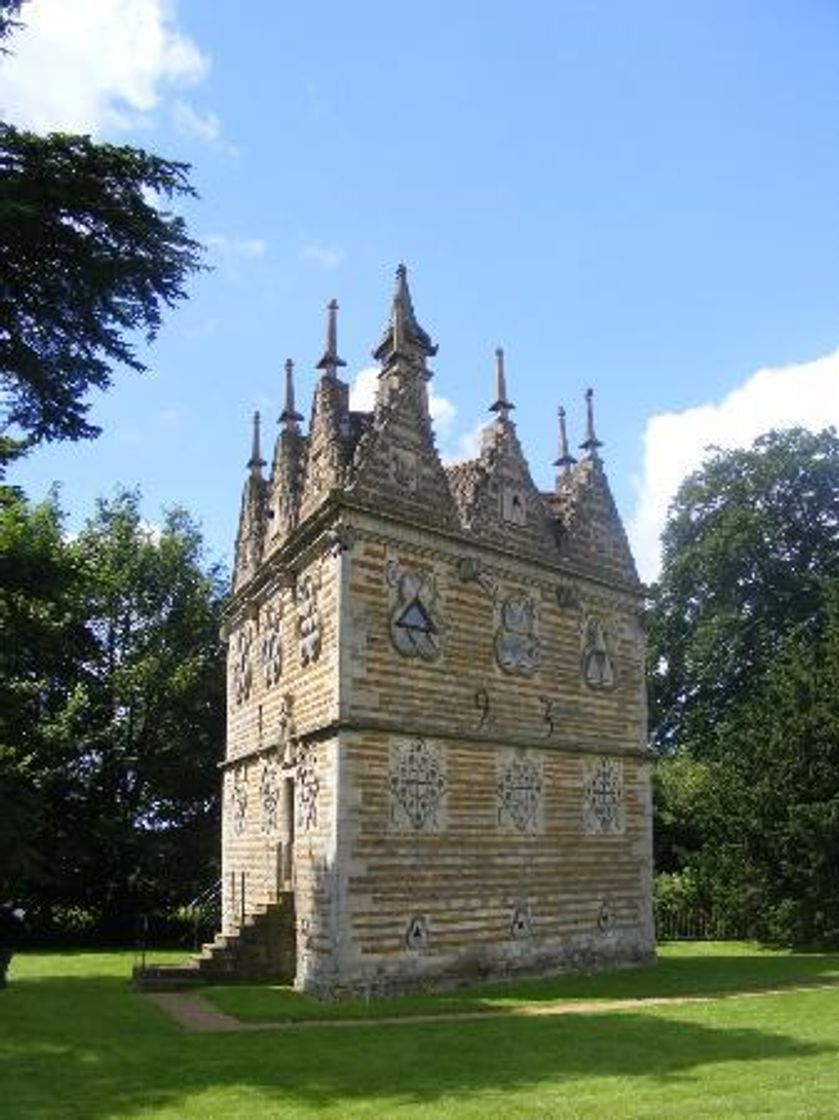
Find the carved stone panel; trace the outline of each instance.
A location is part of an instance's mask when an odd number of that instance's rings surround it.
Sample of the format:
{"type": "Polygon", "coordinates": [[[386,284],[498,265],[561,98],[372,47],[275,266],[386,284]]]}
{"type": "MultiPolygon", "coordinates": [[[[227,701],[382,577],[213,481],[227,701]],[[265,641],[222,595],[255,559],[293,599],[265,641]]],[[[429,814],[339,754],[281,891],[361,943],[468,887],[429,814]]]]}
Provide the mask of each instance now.
{"type": "Polygon", "coordinates": [[[265,686],[269,688],[278,682],[282,674],[283,662],[282,633],[281,625],[282,617],[279,600],[263,608],[260,642],[260,657],[265,686]]]}
{"type": "Polygon", "coordinates": [[[607,646],[604,628],[599,619],[590,617],[585,620],[583,631],[582,671],[584,680],[591,688],[604,690],[613,688],[615,681],[615,674],[613,665],[607,646]]]}
{"type": "Polygon", "coordinates": [[[585,832],[592,834],[622,834],[625,826],[625,798],[622,761],[617,758],[603,756],[595,760],[584,762],[583,810],[583,823],[585,832]]]}
{"type": "Polygon", "coordinates": [[[318,796],[320,789],[320,784],[317,771],[317,758],[314,748],[309,748],[301,757],[297,767],[296,776],[297,824],[299,830],[306,832],[317,827],[318,821],[318,796]]]}
{"type": "Polygon", "coordinates": [[[532,926],[532,919],[529,906],[526,904],[519,904],[514,907],[511,917],[510,924],[510,934],[513,939],[523,939],[531,936],[533,931],[532,926]]]}
{"type": "Polygon", "coordinates": [[[246,827],[246,820],[248,797],[246,766],[237,766],[234,771],[231,783],[231,826],[234,836],[240,836],[244,834],[246,827]]]}
{"type": "Polygon", "coordinates": [[[501,516],[503,521],[516,526],[524,526],[527,522],[527,496],[525,491],[522,487],[511,484],[504,484],[501,490],[501,516]]]}
{"type": "Polygon", "coordinates": [[[524,593],[515,593],[501,603],[499,622],[495,637],[495,649],[497,662],[505,672],[522,675],[530,675],[538,669],[541,655],[540,642],[535,633],[536,617],[536,609],[534,601],[524,593]]]}
{"type": "Polygon", "coordinates": [[[421,739],[396,741],[391,744],[388,782],[391,823],[400,831],[437,832],[443,828],[442,812],[447,785],[444,758],[440,748],[421,739]]]}
{"type": "Polygon", "coordinates": [[[244,703],[250,695],[253,681],[252,658],[253,628],[252,623],[246,621],[237,630],[231,644],[230,656],[231,660],[232,680],[234,698],[237,705],[244,703]]]}
{"type": "Polygon", "coordinates": [[[405,939],[406,948],[410,950],[417,951],[424,949],[428,943],[428,925],[427,920],[424,916],[419,915],[411,917],[406,930],[405,939]]]}
{"type": "Polygon", "coordinates": [[[542,760],[527,754],[522,750],[518,750],[510,755],[498,757],[497,774],[498,822],[500,826],[525,833],[533,833],[540,830],[543,818],[544,786],[544,773],[542,760]]]}
{"type": "Polygon", "coordinates": [[[434,578],[413,569],[391,564],[388,568],[388,581],[392,589],[392,605],[390,619],[390,632],[392,641],[396,649],[405,656],[433,660],[441,653],[440,630],[436,607],[438,596],[434,578]]]}
{"type": "Polygon", "coordinates": [[[403,448],[395,447],[391,450],[390,465],[390,472],[392,481],[401,491],[411,493],[416,492],[418,483],[418,464],[416,452],[403,448]]]}
{"type": "Polygon", "coordinates": [[[318,581],[314,573],[310,572],[302,576],[297,585],[296,594],[296,604],[298,624],[298,639],[300,662],[304,667],[318,660],[321,648],[322,624],[318,601],[318,581]]]}
{"type": "Polygon", "coordinates": [[[275,833],[278,827],[278,809],[280,797],[280,778],[279,769],[276,759],[269,759],[264,762],[260,779],[261,827],[262,833],[268,835],[275,833]]]}

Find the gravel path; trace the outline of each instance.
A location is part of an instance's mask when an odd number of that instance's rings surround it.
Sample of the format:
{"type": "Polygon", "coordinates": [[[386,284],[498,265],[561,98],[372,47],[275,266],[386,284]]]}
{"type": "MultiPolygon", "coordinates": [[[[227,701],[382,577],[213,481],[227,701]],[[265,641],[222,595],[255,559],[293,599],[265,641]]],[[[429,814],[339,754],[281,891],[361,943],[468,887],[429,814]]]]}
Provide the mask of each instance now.
{"type": "Polygon", "coordinates": [[[837,989],[839,985],[827,983],[775,989],[726,993],[721,995],[641,998],[629,999],[533,1003],[509,1009],[391,1017],[344,1019],[283,1020],[260,1022],[246,1022],[218,1010],[201,996],[191,992],[144,992],[143,997],[157,1005],[188,1033],[208,1033],[240,1031],[295,1030],[318,1028],[351,1028],[454,1021],[505,1019],[636,1010],[645,1007],[709,1002],[720,999],[756,998],[837,989]]]}

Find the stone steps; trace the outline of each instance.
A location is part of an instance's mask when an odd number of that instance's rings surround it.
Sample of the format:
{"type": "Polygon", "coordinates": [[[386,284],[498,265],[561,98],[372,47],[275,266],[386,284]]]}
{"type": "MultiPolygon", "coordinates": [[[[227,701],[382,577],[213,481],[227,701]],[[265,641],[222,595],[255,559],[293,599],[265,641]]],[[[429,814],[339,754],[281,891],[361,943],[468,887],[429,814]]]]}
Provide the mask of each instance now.
{"type": "Polygon", "coordinates": [[[296,924],[293,892],[285,892],[275,900],[266,901],[250,912],[235,932],[216,935],[213,941],[203,945],[200,953],[184,966],[150,966],[134,970],[133,978],[136,986],[145,991],[158,991],[209,983],[260,982],[293,982],[296,970],[296,924]]]}

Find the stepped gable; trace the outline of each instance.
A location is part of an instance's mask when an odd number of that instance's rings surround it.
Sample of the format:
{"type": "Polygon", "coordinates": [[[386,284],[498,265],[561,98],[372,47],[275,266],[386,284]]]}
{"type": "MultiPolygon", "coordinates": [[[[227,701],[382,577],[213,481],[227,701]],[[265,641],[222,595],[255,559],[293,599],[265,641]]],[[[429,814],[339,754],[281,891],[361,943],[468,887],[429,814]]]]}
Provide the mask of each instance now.
{"type": "Polygon", "coordinates": [[[431,376],[425,361],[437,351],[426,331],[417,323],[408,286],[405,265],[399,266],[389,324],[373,356],[382,363],[373,415],[366,418],[352,413],[361,435],[353,459],[350,493],[364,504],[386,513],[391,513],[414,523],[450,529],[459,527],[458,515],[436,447],[429,413],[427,383],[431,376]]]}
{"type": "Polygon", "coordinates": [[[450,492],[457,506],[463,527],[480,540],[530,558],[554,563],[559,559],[549,506],[534,484],[513,423],[509,415],[514,406],[507,398],[502,350],[496,352],[496,399],[490,410],[496,413],[496,419],[484,429],[479,459],[453,465],[447,471],[450,492]]]}
{"type": "Polygon", "coordinates": [[[557,519],[560,555],[576,568],[611,583],[620,583],[636,589],[640,582],[624,528],[613,498],[601,459],[595,454],[591,454],[559,476],[556,494],[546,495],[557,519]]]}
{"type": "Polygon", "coordinates": [[[243,489],[238,530],[235,547],[234,588],[238,588],[252,576],[261,562],[265,541],[268,508],[268,485],[261,472],[266,462],[261,458],[260,437],[260,413],[255,411],[253,419],[251,456],[247,464],[249,473],[243,489]]]}

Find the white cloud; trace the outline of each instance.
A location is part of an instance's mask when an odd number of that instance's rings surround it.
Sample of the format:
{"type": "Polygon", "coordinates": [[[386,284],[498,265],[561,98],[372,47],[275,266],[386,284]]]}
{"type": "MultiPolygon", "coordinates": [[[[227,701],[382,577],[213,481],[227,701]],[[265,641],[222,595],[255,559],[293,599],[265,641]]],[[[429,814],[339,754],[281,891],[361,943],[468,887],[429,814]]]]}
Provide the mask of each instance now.
{"type": "MultiPolygon", "coordinates": [[[[358,372],[350,389],[350,409],[357,411],[370,411],[374,408],[379,372],[379,367],[366,367],[358,372]]],[[[446,398],[436,394],[433,385],[429,385],[429,410],[438,437],[445,440],[452,428],[456,415],[456,407],[446,398]]]]}
{"type": "Polygon", "coordinates": [[[11,39],[11,53],[0,65],[0,115],[13,123],[41,131],[60,130],[98,133],[107,128],[140,127],[149,123],[151,115],[168,89],[194,85],[208,73],[210,60],[175,24],[173,0],[57,0],[30,0],[22,10],[23,29],[11,39]]]}
{"type": "Polygon", "coordinates": [[[839,426],[839,350],[823,358],[793,366],[761,369],[719,402],[706,404],[680,412],[655,415],[648,420],[645,433],[643,476],[634,481],[637,493],[635,511],[628,524],[628,530],[642,579],[650,581],[657,577],[660,566],[660,535],[665,523],[667,510],[682,480],[700,466],[710,445],[728,449],[750,446],[756,437],[772,429],[801,426],[816,430],[832,425],[839,426]]]}
{"type": "Polygon", "coordinates": [[[471,429],[460,434],[456,439],[443,449],[442,458],[444,464],[448,465],[478,458],[480,454],[483,433],[487,426],[486,421],[480,421],[471,429]]]}
{"type": "Polygon", "coordinates": [[[308,244],[302,249],[301,258],[305,261],[316,265],[326,271],[334,270],[343,262],[345,255],[342,250],[334,247],[322,246],[315,244],[308,244]]]}
{"type": "Polygon", "coordinates": [[[197,111],[188,103],[177,99],[172,108],[172,117],[178,131],[185,135],[194,136],[210,143],[217,142],[220,137],[221,127],[219,118],[215,113],[209,112],[202,114],[197,111]]]}
{"type": "Polygon", "coordinates": [[[378,367],[367,367],[358,372],[354,381],[350,388],[350,394],[349,401],[351,410],[358,411],[372,411],[374,407],[379,371],[378,367]]]}
{"type": "Polygon", "coordinates": [[[253,260],[264,257],[268,248],[267,242],[263,239],[255,237],[238,237],[220,233],[212,233],[204,236],[203,240],[207,247],[216,251],[219,256],[228,260],[235,259],[253,260]]]}

